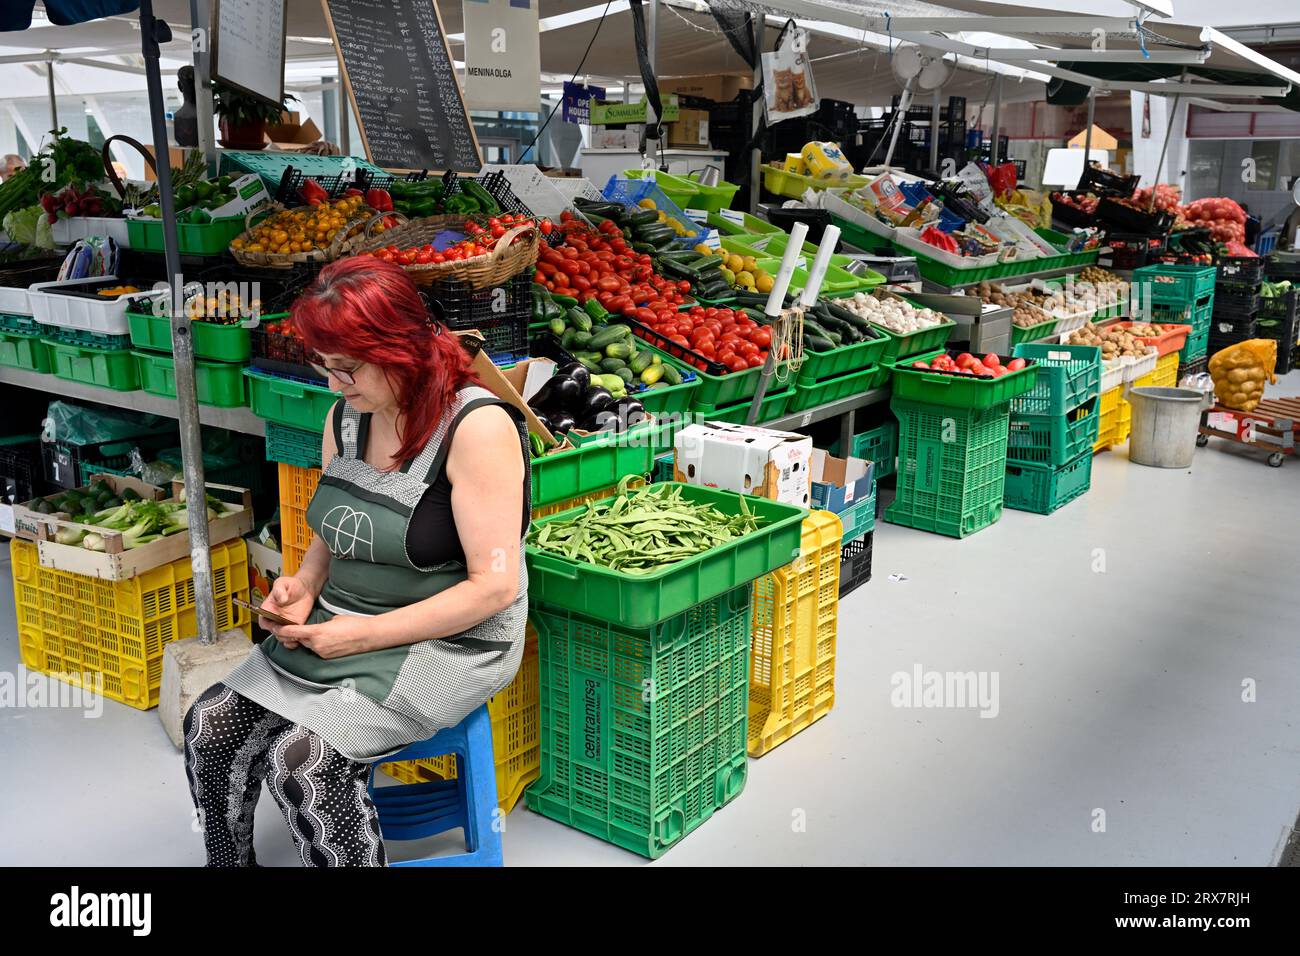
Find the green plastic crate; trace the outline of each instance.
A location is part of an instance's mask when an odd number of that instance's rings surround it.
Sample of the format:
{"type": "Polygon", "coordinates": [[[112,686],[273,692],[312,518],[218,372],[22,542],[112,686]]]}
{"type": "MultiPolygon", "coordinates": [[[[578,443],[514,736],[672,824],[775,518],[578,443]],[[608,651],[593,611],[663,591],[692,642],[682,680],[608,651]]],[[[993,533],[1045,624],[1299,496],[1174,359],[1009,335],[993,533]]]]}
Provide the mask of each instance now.
{"type": "MultiPolygon", "coordinates": [[[[245,230],[245,216],[239,215],[219,218],[204,224],[178,223],[176,227],[179,251],[182,255],[219,256],[225,253],[231,241],[245,230]]],[[[129,217],[126,221],[129,247],[134,250],[162,253],[164,249],[163,224],[161,220],[129,217]]]]}
{"type": "Polygon", "coordinates": [[[939,325],[906,333],[895,333],[873,322],[872,325],[887,336],[889,340],[881,356],[880,361],[891,364],[898,364],[906,360],[913,360],[924,353],[944,348],[957,324],[945,316],[943,322],[939,325]]]}
{"type": "Polygon", "coordinates": [[[682,178],[696,189],[698,194],[691,199],[690,207],[713,213],[729,208],[739,188],[738,184],[729,183],[724,180],[719,180],[718,184],[711,186],[704,185],[695,178],[697,174],[693,173],[682,178]]]}
{"type": "Polygon", "coordinates": [[[40,324],[30,315],[23,315],[11,313],[0,313],[0,330],[12,332],[17,332],[31,334],[48,335],[52,327],[40,324]]]}
{"type": "Polygon", "coordinates": [[[45,326],[45,340],[95,351],[117,351],[130,348],[131,343],[129,335],[120,335],[102,334],[64,326],[45,326]]]}
{"type": "Polygon", "coordinates": [[[1178,351],[1180,365],[1198,360],[1207,356],[1208,352],[1209,330],[1208,325],[1206,328],[1190,333],[1182,349],[1178,351]]]}
{"type": "Polygon", "coordinates": [[[311,432],[284,426],[274,422],[267,422],[265,428],[266,456],[268,460],[285,463],[303,468],[321,468],[322,433],[311,432]]]}
{"type": "Polygon", "coordinates": [[[874,366],[882,362],[883,356],[891,341],[884,332],[879,332],[879,337],[843,346],[824,352],[817,352],[805,347],[803,362],[799,369],[797,381],[799,385],[811,385],[819,381],[874,366]]]}
{"type": "Polygon", "coordinates": [[[1014,346],[1012,356],[1034,361],[1037,371],[1036,381],[1033,388],[1012,400],[1012,413],[1060,416],[1099,396],[1101,376],[1101,349],[1093,346],[1039,345],[1026,343],[1014,346]]]}
{"type": "Polygon", "coordinates": [[[857,502],[838,515],[843,525],[842,543],[846,543],[874,530],[877,502],[876,486],[873,480],[872,488],[868,497],[857,502]]]}
{"type": "Polygon", "coordinates": [[[674,476],[674,469],[675,453],[669,453],[655,458],[651,477],[654,482],[669,482],[673,480],[674,476]]]}
{"type": "Polygon", "coordinates": [[[0,366],[24,369],[42,373],[50,373],[53,369],[53,360],[47,344],[43,341],[39,332],[24,332],[0,331],[0,366]]]}
{"type": "MultiPolygon", "coordinates": [[[[212,361],[246,363],[251,355],[249,330],[238,325],[224,325],[203,321],[192,321],[191,326],[195,357],[212,361]]],[[[137,349],[169,353],[173,352],[170,317],[127,312],[131,343],[137,349]]],[[[262,317],[262,322],[271,322],[287,317],[287,312],[262,317]]]]}
{"type": "MultiPolygon", "coordinates": [[[[841,230],[841,240],[857,249],[870,253],[879,251],[889,255],[895,255],[895,248],[888,238],[875,234],[855,223],[832,214],[832,221],[841,230]]],[[[913,255],[909,250],[905,255],[913,255]]]]}
{"type": "Polygon", "coordinates": [[[789,408],[790,412],[803,411],[882,386],[890,380],[894,369],[890,366],[881,364],[810,384],[799,383],[796,387],[794,397],[789,408]]]}
{"type": "Polygon", "coordinates": [[[624,179],[639,180],[653,177],[660,190],[675,204],[682,209],[694,206],[694,201],[699,195],[697,184],[677,176],[659,171],[649,171],[638,168],[625,170],[621,175],[624,179]]]}
{"type": "Polygon", "coordinates": [[[540,777],[525,793],[528,809],[643,856],[656,859],[743,791],[747,773],[747,737],[752,591],[746,584],[691,607],[655,626],[637,629],[535,603],[529,613],[538,634],[540,701],[540,777]]]}
{"type": "MultiPolygon", "coordinates": [[[[195,360],[195,390],[199,404],[220,407],[242,407],[249,403],[242,365],[195,360]]],[[[176,398],[174,358],[168,355],[135,351],[134,355],[139,369],[139,380],[144,391],[167,398],[176,398]]]]}
{"type": "Polygon", "coordinates": [[[1207,295],[1213,296],[1217,271],[1215,266],[1197,266],[1170,264],[1158,264],[1134,269],[1131,282],[1136,286],[1149,286],[1150,294],[1141,294],[1142,300],[1157,304],[1167,304],[1185,308],[1197,304],[1207,295]]]}
{"type": "MultiPolygon", "coordinates": [[[[828,295],[852,293],[863,290],[864,284],[858,278],[836,265],[828,264],[819,293],[828,295]]],[[[809,277],[808,269],[797,268],[792,271],[788,290],[792,294],[801,290],[807,285],[809,277]]],[[[779,273],[781,266],[781,258],[763,258],[756,260],[756,267],[774,277],[779,273]]],[[[808,264],[811,269],[812,262],[810,258],[808,264]]]]}
{"type": "MultiPolygon", "coordinates": [[[[854,435],[850,456],[873,462],[875,476],[877,480],[895,473],[898,444],[898,427],[896,422],[890,421],[867,431],[854,435]]],[[[833,454],[840,454],[837,441],[833,454]]]]}
{"type": "Polygon", "coordinates": [[[1004,507],[1041,514],[1050,514],[1087,492],[1090,487],[1093,453],[1090,447],[1068,464],[1058,467],[1017,462],[1007,462],[1004,495],[1004,507]]]}
{"type": "MultiPolygon", "coordinates": [[[[635,393],[631,396],[641,403],[646,412],[660,418],[664,415],[672,413],[683,413],[690,410],[694,401],[694,394],[699,385],[698,378],[674,386],[670,385],[657,388],[649,388],[635,393]]],[[[685,368],[674,362],[674,367],[685,368]]]]}
{"type": "MultiPolygon", "coordinates": [[[[981,378],[913,368],[903,363],[894,367],[893,382],[893,394],[897,398],[909,401],[956,408],[989,408],[1007,405],[1013,399],[1034,388],[1037,381],[1036,365],[1030,364],[1022,369],[994,379],[981,378]]],[[[939,350],[910,359],[930,361],[943,351],[939,350]]]]}
{"type": "Polygon", "coordinates": [[[657,433],[664,426],[655,423],[636,427],[620,436],[601,437],[574,448],[549,454],[531,461],[531,476],[532,504],[535,509],[614,486],[624,477],[630,475],[644,476],[650,472],[661,441],[657,433]]]}
{"type": "Polygon", "coordinates": [[[1045,321],[1029,327],[1012,326],[1011,342],[1013,347],[1023,343],[1031,343],[1052,336],[1060,321],[1057,317],[1052,317],[1045,321]]]}
{"type": "Polygon", "coordinates": [[[1006,402],[991,408],[960,408],[914,402],[895,397],[890,405],[899,421],[899,449],[895,499],[886,511],[885,520],[895,524],[956,537],[970,535],[996,522],[1002,514],[1008,428],[1010,413],[1006,402]]]}
{"type": "Polygon", "coordinates": [[[277,377],[254,369],[243,369],[243,373],[249,380],[249,404],[255,414],[267,421],[306,431],[323,432],[325,421],[338,396],[326,387],[288,378],[277,377]]]}
{"type": "MultiPolygon", "coordinates": [[[[629,627],[647,628],[787,564],[799,553],[803,508],[755,497],[745,497],[745,505],[762,521],[758,530],[654,572],[641,575],[623,573],[527,547],[530,601],[597,617],[629,627]]],[[[692,485],[680,485],[684,499],[711,504],[726,515],[741,512],[741,496],[733,492],[692,485]]],[[[533,527],[574,516],[580,509],[574,509],[534,520],[533,527]]],[[[642,473],[650,471],[649,462],[642,473]]]]}
{"type": "MultiPolygon", "coordinates": [[[[784,416],[790,408],[791,403],[796,395],[796,388],[790,387],[778,391],[777,383],[772,382],[759,408],[755,423],[760,425],[784,416]]],[[[696,415],[701,421],[715,421],[744,424],[753,401],[717,408],[710,406],[697,406],[696,415]]]]}
{"type": "Polygon", "coordinates": [[[44,343],[48,346],[53,364],[53,373],[56,377],[118,391],[133,391],[138,389],[140,384],[136,362],[130,349],[109,350],[80,346],[45,338],[44,343]]]}
{"type": "Polygon", "coordinates": [[[741,222],[737,223],[718,212],[710,212],[706,220],[708,225],[718,230],[722,236],[732,235],[764,233],[779,233],[784,232],[779,227],[746,213],[741,213],[741,222]]]}
{"type": "Polygon", "coordinates": [[[1013,412],[1011,416],[1007,449],[1007,458],[1014,461],[1059,466],[1066,464],[1094,445],[1097,439],[1100,420],[1099,398],[1095,398],[1064,415],[1026,415],[1013,412]]]}

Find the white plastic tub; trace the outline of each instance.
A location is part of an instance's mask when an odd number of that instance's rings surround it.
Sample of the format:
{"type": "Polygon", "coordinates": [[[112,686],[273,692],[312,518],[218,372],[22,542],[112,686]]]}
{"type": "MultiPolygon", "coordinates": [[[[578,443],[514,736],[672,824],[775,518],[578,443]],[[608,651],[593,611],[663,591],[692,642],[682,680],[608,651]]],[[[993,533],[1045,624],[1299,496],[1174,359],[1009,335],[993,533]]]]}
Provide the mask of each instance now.
{"type": "Polygon", "coordinates": [[[51,226],[54,242],[59,245],[69,245],[89,236],[104,236],[111,237],[123,248],[129,248],[127,224],[125,218],[93,217],[72,217],[58,220],[51,226]]]}
{"type": "Polygon", "coordinates": [[[32,316],[32,310],[29,300],[28,289],[24,287],[0,287],[0,312],[16,315],[32,316]]]}
{"type": "Polygon", "coordinates": [[[97,300],[79,296],[60,294],[58,290],[97,285],[107,280],[117,281],[114,276],[102,276],[87,279],[33,284],[27,291],[33,317],[39,323],[65,327],[105,335],[129,335],[129,323],[126,317],[127,306],[134,300],[152,295],[154,290],[147,290],[110,299],[97,300]]]}

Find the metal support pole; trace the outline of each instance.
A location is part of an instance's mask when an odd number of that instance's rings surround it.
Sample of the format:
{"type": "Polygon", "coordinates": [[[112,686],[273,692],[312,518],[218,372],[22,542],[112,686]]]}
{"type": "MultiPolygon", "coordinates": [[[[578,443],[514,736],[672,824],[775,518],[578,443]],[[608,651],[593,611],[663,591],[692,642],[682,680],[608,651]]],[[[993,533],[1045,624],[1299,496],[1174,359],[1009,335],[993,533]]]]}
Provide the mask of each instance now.
{"type": "MultiPolygon", "coordinates": [[[[657,66],[657,25],[659,6],[659,0],[649,0],[648,6],[647,29],[647,42],[649,66],[656,79],[658,75],[657,66]]],[[[661,160],[661,139],[650,140],[646,138],[647,148],[652,155],[647,155],[652,167],[657,167],[661,160]]],[[[646,96],[647,106],[647,126],[652,125],[660,120],[649,100],[648,91],[646,96]]]]}
{"type": "MultiPolygon", "coordinates": [[[[749,159],[750,163],[750,184],[748,205],[750,213],[756,215],[761,193],[761,148],[752,149],[749,159]]],[[[751,16],[755,40],[755,48],[760,57],[754,68],[753,89],[758,91],[763,81],[761,55],[764,45],[765,17],[759,14],[751,16]]],[[[751,139],[758,134],[764,115],[764,103],[762,97],[754,100],[752,108],[751,139]]]]}
{"type": "MultiPolygon", "coordinates": [[[[1150,209],[1154,209],[1155,193],[1154,186],[1160,182],[1170,138],[1177,113],[1180,98],[1180,94],[1174,94],[1169,104],[1169,114],[1166,132],[1159,160],[1154,175],[1150,209]]],[[[1186,69],[1183,73],[1183,82],[1186,78],[1186,69]]]]}
{"type": "Polygon", "coordinates": [[[171,289],[171,325],[183,473],[186,491],[198,637],[202,645],[214,644],[217,636],[211,576],[207,513],[199,415],[195,387],[195,369],[191,325],[185,313],[182,290],[184,285],[179,252],[161,77],[159,67],[159,44],[170,39],[171,33],[166,23],[153,17],[152,0],[140,0],[141,31],[162,218],[165,262],[171,289]]]}
{"type": "Polygon", "coordinates": [[[1084,165],[1086,170],[1090,155],[1090,151],[1095,112],[1095,97],[1096,93],[1095,89],[1090,89],[1087,98],[1087,114],[1084,150],[1084,165]]]}
{"type": "Polygon", "coordinates": [[[931,111],[931,134],[929,166],[932,171],[938,172],[939,133],[940,125],[940,93],[937,88],[933,93],[933,99],[931,111]]]}
{"type": "Polygon", "coordinates": [[[48,92],[51,126],[51,130],[58,130],[59,126],[55,86],[54,65],[53,56],[51,54],[47,59],[47,70],[48,92]]]}
{"type": "Polygon", "coordinates": [[[217,171],[217,157],[214,133],[213,93],[211,74],[211,0],[190,0],[191,30],[204,30],[206,35],[201,50],[193,52],[193,62],[195,77],[195,93],[198,133],[198,148],[203,154],[210,175],[217,171]]]}
{"type": "Polygon", "coordinates": [[[1000,124],[1000,116],[1003,88],[1004,74],[998,73],[995,83],[995,97],[994,101],[993,126],[990,139],[990,165],[997,165],[999,160],[998,149],[1000,124]]]}

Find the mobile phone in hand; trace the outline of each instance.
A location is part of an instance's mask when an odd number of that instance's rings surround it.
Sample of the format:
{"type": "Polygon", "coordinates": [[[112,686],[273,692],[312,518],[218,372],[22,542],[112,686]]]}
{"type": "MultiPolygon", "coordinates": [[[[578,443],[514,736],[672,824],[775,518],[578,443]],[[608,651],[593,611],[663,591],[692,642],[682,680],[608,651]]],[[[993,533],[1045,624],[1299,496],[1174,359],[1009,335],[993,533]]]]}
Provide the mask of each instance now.
{"type": "Polygon", "coordinates": [[[277,624],[284,625],[297,625],[302,622],[292,621],[262,606],[255,605],[236,596],[231,597],[232,602],[253,612],[255,617],[260,616],[277,624]]]}

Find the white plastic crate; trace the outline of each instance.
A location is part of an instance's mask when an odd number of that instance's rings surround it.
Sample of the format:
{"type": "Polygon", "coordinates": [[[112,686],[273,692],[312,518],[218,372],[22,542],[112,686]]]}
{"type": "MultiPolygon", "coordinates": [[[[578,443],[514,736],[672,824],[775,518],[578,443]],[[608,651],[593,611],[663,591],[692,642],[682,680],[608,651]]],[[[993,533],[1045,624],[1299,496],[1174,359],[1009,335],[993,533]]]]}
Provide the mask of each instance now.
{"type": "Polygon", "coordinates": [[[0,312],[8,314],[30,316],[32,312],[28,294],[28,289],[24,287],[0,287],[0,312]]]}
{"type": "Polygon", "coordinates": [[[570,203],[576,198],[590,199],[598,202],[603,200],[603,196],[600,190],[588,179],[581,177],[547,177],[555,189],[570,203]]]}
{"type": "Polygon", "coordinates": [[[1156,346],[1149,346],[1146,355],[1140,358],[1130,358],[1123,371],[1123,383],[1131,383],[1154,370],[1159,357],[1156,346]]]}
{"type": "Polygon", "coordinates": [[[913,227],[900,227],[895,230],[894,240],[897,244],[950,267],[969,270],[998,264],[998,253],[993,253],[972,257],[955,255],[923,241],[919,238],[920,232],[913,227]]]}
{"type": "Polygon", "coordinates": [[[126,313],[129,303],[137,299],[153,295],[152,289],[100,301],[84,297],[59,294],[56,290],[61,288],[68,289],[96,284],[109,280],[117,281],[115,276],[100,276],[81,280],[39,283],[29,286],[28,295],[32,314],[36,321],[42,324],[66,327],[103,335],[127,335],[130,331],[126,313]]]}
{"type": "Polygon", "coordinates": [[[129,248],[127,224],[125,218],[91,217],[72,217],[58,219],[51,227],[54,241],[57,245],[70,245],[81,239],[91,236],[104,236],[111,237],[123,248],[129,248]]]}
{"type": "Polygon", "coordinates": [[[822,208],[831,213],[873,234],[892,241],[895,237],[896,231],[894,227],[882,222],[874,215],[848,202],[834,191],[828,189],[821,194],[822,208]]]}
{"type": "Polygon", "coordinates": [[[1127,363],[1133,360],[1119,357],[1102,363],[1102,373],[1099,390],[1101,392],[1106,392],[1121,385],[1125,381],[1124,372],[1127,363]]]}

